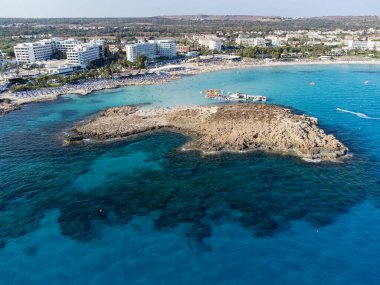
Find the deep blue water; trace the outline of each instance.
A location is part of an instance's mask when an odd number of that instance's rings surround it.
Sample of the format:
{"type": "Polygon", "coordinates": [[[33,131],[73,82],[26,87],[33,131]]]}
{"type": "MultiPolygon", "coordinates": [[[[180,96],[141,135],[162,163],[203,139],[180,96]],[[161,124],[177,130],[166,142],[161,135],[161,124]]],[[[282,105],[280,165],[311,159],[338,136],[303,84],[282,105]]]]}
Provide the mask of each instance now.
{"type": "Polygon", "coordinates": [[[166,85],[133,87],[97,92],[89,96],[63,96],[56,102],[26,105],[22,110],[0,117],[0,284],[325,284],[380,284],[380,67],[362,65],[358,66],[311,66],[264,68],[221,72],[185,78],[166,85]],[[350,148],[353,157],[343,163],[310,164],[293,157],[259,153],[204,156],[196,152],[182,152],[177,150],[189,138],[176,134],[163,132],[147,135],[130,140],[96,144],[88,143],[62,146],[62,134],[77,122],[88,118],[101,110],[112,106],[147,103],[146,108],[210,103],[199,95],[199,91],[210,88],[267,95],[270,104],[280,104],[318,118],[323,129],[335,135],[350,148]]]}

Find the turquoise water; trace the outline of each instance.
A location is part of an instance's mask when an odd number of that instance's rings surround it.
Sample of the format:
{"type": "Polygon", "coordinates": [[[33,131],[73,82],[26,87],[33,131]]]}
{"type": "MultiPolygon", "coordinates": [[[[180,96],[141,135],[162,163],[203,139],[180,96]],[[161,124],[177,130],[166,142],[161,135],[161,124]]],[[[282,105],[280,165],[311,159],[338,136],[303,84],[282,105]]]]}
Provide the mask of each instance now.
{"type": "Polygon", "coordinates": [[[61,97],[59,101],[23,106],[22,110],[0,117],[0,284],[380,284],[380,103],[380,67],[360,65],[356,66],[309,66],[264,68],[220,72],[185,78],[166,85],[130,87],[100,92],[84,97],[73,95],[61,97]],[[177,134],[162,132],[124,141],[96,144],[87,143],[68,146],[62,146],[62,134],[76,122],[88,118],[104,108],[128,104],[145,104],[143,108],[209,104],[198,91],[213,88],[266,95],[272,104],[279,104],[318,118],[322,127],[335,135],[350,148],[352,157],[344,163],[310,164],[293,157],[259,153],[204,156],[196,152],[179,152],[178,148],[189,139],[177,134]]]}

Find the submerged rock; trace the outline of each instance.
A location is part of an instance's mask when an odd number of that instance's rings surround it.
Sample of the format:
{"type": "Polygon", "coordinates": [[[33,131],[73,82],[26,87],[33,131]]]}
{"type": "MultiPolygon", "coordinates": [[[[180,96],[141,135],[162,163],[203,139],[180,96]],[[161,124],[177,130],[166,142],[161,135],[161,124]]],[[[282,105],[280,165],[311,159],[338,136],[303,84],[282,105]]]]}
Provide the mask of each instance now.
{"type": "Polygon", "coordinates": [[[101,140],[126,137],[158,129],[165,128],[192,136],[193,140],[186,144],[183,149],[199,150],[209,154],[222,151],[248,151],[259,150],[290,154],[311,160],[328,160],[333,161],[347,154],[348,149],[332,135],[328,135],[318,127],[318,119],[309,116],[293,114],[289,109],[273,105],[255,104],[230,104],[228,105],[168,108],[166,109],[140,110],[132,106],[128,106],[113,108],[104,111],[94,119],[75,128],[72,137],[69,141],[76,141],[80,138],[93,138],[101,140]]]}

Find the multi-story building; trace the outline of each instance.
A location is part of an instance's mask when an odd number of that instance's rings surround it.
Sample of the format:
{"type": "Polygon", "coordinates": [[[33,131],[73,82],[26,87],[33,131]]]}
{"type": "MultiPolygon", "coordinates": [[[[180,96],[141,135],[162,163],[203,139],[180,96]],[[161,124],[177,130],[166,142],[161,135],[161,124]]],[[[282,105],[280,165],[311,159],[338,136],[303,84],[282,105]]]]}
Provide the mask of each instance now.
{"type": "Polygon", "coordinates": [[[158,56],[162,57],[171,58],[175,58],[176,56],[176,42],[173,40],[159,40],[155,42],[156,46],[156,51],[158,55],[158,56]]]}
{"type": "Polygon", "coordinates": [[[211,40],[206,40],[205,46],[206,45],[211,50],[221,51],[222,50],[223,42],[222,40],[218,39],[209,39],[211,40]]]}
{"type": "Polygon", "coordinates": [[[357,50],[362,49],[360,50],[365,50],[369,49],[368,41],[351,40],[349,40],[348,43],[348,50],[357,50]]]}
{"type": "Polygon", "coordinates": [[[60,38],[52,38],[51,40],[53,48],[61,52],[65,55],[68,50],[73,48],[81,43],[80,41],[74,39],[70,39],[64,40],[60,38]]]}
{"type": "Polygon", "coordinates": [[[224,44],[222,40],[215,36],[211,35],[194,35],[193,38],[193,40],[197,41],[199,45],[205,46],[206,47],[211,50],[221,51],[222,49],[223,44],[224,44]]]}
{"type": "Polygon", "coordinates": [[[50,41],[48,40],[44,40],[42,41],[31,43],[25,43],[17,44],[14,48],[16,59],[18,63],[34,63],[32,62],[47,60],[51,58],[53,54],[53,49],[50,41]]]}
{"type": "Polygon", "coordinates": [[[177,53],[186,53],[190,52],[190,46],[184,45],[177,45],[176,50],[177,53]]]}
{"type": "Polygon", "coordinates": [[[63,57],[83,66],[86,66],[87,62],[104,57],[104,43],[99,41],[92,41],[88,44],[84,44],[77,40],[71,39],[64,40],[59,38],[53,38],[42,40],[37,42],[17,44],[14,48],[16,59],[18,63],[30,63],[52,59],[54,51],[59,51],[63,53],[63,57]]]}
{"type": "Polygon", "coordinates": [[[126,45],[125,49],[126,49],[127,60],[131,61],[132,62],[136,62],[137,58],[140,56],[145,56],[150,59],[154,59],[157,55],[156,50],[156,45],[152,43],[148,42],[140,42],[142,43],[130,44],[126,45]]]}
{"type": "Polygon", "coordinates": [[[245,38],[241,36],[240,35],[237,39],[236,37],[236,41],[235,41],[237,45],[248,46],[253,46],[254,44],[254,38],[245,38]]]}
{"type": "Polygon", "coordinates": [[[266,40],[263,38],[255,38],[254,41],[255,46],[266,46],[266,40]]]}
{"type": "Polygon", "coordinates": [[[376,41],[370,40],[368,42],[368,49],[371,50],[380,51],[380,41],[376,41]]]}
{"type": "Polygon", "coordinates": [[[99,43],[92,42],[88,43],[84,43],[77,45],[76,46],[72,48],[67,50],[67,59],[70,65],[71,64],[76,65],[81,65],[84,69],[88,64],[90,62],[99,59],[103,58],[104,54],[104,50],[102,45],[99,43]]]}
{"type": "Polygon", "coordinates": [[[236,44],[244,46],[265,46],[266,44],[266,40],[263,38],[246,38],[239,36],[236,40],[236,44]]]}
{"type": "Polygon", "coordinates": [[[173,58],[176,57],[176,45],[175,41],[171,40],[160,40],[156,41],[142,42],[139,43],[126,45],[125,50],[126,48],[127,60],[132,62],[136,62],[137,58],[140,56],[145,56],[150,59],[153,59],[159,57],[173,58]]]}
{"type": "Polygon", "coordinates": [[[286,43],[286,39],[285,37],[271,36],[267,36],[266,39],[270,41],[272,46],[277,47],[283,46],[284,44],[285,41],[286,43]]]}

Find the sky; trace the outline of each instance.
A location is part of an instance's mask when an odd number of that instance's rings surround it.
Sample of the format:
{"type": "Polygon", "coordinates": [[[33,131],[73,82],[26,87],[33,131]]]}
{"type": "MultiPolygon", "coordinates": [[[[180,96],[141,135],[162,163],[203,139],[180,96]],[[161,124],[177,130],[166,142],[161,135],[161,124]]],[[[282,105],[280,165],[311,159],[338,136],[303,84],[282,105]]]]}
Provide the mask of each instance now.
{"type": "Polygon", "coordinates": [[[57,17],[136,17],[151,16],[174,15],[197,15],[202,14],[225,15],[252,15],[275,16],[302,16],[306,17],[315,16],[340,15],[380,15],[380,0],[269,0],[0,0],[0,17],[40,17],[44,18],[57,17]]]}

